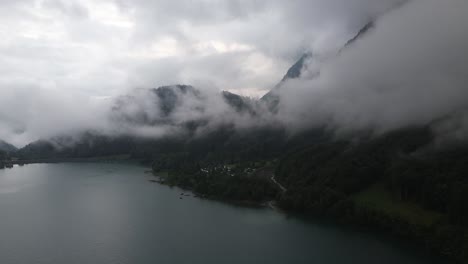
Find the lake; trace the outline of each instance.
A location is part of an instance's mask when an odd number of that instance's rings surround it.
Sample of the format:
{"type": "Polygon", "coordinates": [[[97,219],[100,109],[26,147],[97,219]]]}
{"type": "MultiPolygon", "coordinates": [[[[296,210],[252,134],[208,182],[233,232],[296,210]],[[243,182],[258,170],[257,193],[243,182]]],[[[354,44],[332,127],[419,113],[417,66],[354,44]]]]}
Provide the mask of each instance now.
{"type": "Polygon", "coordinates": [[[145,168],[131,164],[79,163],[59,164],[37,164],[0,170],[0,264],[16,263],[85,264],[144,264],[148,263],[169,264],[245,263],[294,264],[306,263],[329,264],[354,263],[367,264],[390,264],[445,263],[426,253],[374,235],[332,225],[290,217],[269,209],[258,209],[233,206],[224,203],[185,196],[181,199],[181,190],[149,182],[151,176],[144,173],[145,168]]]}

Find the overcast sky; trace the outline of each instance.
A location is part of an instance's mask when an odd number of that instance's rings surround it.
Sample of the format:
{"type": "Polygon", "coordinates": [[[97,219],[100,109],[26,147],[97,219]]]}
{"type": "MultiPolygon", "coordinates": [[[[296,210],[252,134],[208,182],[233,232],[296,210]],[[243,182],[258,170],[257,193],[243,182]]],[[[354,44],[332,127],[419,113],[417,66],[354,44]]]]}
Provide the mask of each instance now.
{"type": "Polygon", "coordinates": [[[312,49],[319,53],[338,48],[372,17],[386,10],[399,0],[294,0],[290,1],[276,0],[127,0],[1,0],[0,5],[0,90],[11,89],[17,86],[39,89],[58,90],[92,96],[106,96],[120,94],[125,88],[148,87],[180,83],[208,85],[224,90],[232,90],[247,95],[258,96],[270,89],[282,76],[288,67],[305,51],[312,49]]]}
{"type": "Polygon", "coordinates": [[[265,93],[281,79],[285,72],[304,52],[313,50],[318,55],[336,51],[368,21],[391,8],[402,0],[229,0],[1,0],[0,6],[0,137],[20,145],[36,138],[44,137],[59,127],[77,129],[82,122],[99,120],[98,112],[106,98],[124,94],[132,88],[148,88],[181,83],[221,90],[228,90],[245,95],[257,97],[265,93]]]}
{"type": "MultiPolygon", "coordinates": [[[[106,124],[106,112],[112,99],[136,88],[149,88],[174,84],[188,84],[210,91],[228,90],[244,95],[259,97],[277,84],[291,65],[306,51],[314,54],[301,79],[287,83],[280,93],[281,99],[279,121],[290,127],[326,125],[338,130],[372,129],[383,132],[410,125],[423,125],[448,116],[457,116],[445,125],[442,133],[465,135],[468,130],[467,53],[468,42],[467,19],[468,1],[462,0],[226,0],[1,0],[0,6],[0,138],[21,146],[33,140],[71,131],[98,129],[106,124]],[[343,50],[343,45],[371,20],[377,24],[370,34],[343,50]]],[[[212,119],[224,120],[222,107],[208,109],[212,119]]],[[[191,108],[180,107],[188,111],[176,113],[181,121],[193,116],[191,108]]],[[[214,97],[208,106],[221,105],[214,97]]]]}

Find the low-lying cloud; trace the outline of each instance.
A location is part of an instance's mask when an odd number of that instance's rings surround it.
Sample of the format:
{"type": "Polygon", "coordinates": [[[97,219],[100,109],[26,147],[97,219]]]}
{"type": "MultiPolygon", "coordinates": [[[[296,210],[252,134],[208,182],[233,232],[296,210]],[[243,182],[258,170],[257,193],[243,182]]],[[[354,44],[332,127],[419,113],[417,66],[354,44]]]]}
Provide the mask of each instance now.
{"type": "Polygon", "coordinates": [[[20,146],[37,139],[84,131],[95,131],[110,135],[134,135],[152,137],[181,133],[185,124],[195,121],[202,124],[197,134],[227,124],[239,129],[279,124],[293,132],[314,127],[326,127],[339,133],[368,130],[380,133],[412,125],[426,125],[442,119],[435,128],[438,133],[461,138],[467,130],[468,77],[468,35],[464,25],[468,24],[464,10],[468,10],[468,2],[461,0],[423,0],[401,1],[395,0],[271,1],[200,1],[194,10],[179,2],[110,0],[97,3],[92,1],[22,1],[1,3],[11,11],[0,10],[11,29],[3,27],[4,32],[12,35],[0,44],[0,70],[4,73],[0,78],[0,138],[20,146]],[[303,53],[311,50],[313,56],[299,78],[285,82],[279,90],[280,102],[277,114],[272,114],[261,102],[245,99],[254,112],[238,112],[226,102],[220,90],[258,95],[277,84],[289,65],[303,53]],[[161,103],[148,88],[177,83],[192,84],[200,94],[180,94],[174,111],[165,117],[159,107],[161,103]],[[351,45],[342,48],[369,20],[375,20],[375,28],[351,45]],[[118,100],[128,100],[117,112],[118,100]],[[65,24],[47,24],[54,18],[65,24]]]}
{"type": "Polygon", "coordinates": [[[281,119],[287,120],[292,127],[326,126],[343,132],[357,130],[370,129],[378,133],[413,125],[427,125],[434,121],[467,111],[468,101],[468,67],[466,63],[468,59],[468,33],[464,25],[468,25],[468,19],[465,13],[468,8],[468,2],[460,0],[439,1],[435,0],[413,0],[402,7],[386,14],[377,21],[374,29],[321,67],[319,77],[308,78],[305,71],[302,79],[291,81],[281,89],[281,119]]]}
{"type": "Polygon", "coordinates": [[[101,130],[108,127],[106,114],[110,104],[108,99],[95,98],[91,99],[87,97],[76,94],[67,94],[60,90],[32,89],[25,87],[15,87],[14,89],[1,91],[0,104],[0,138],[18,146],[21,146],[32,141],[40,139],[46,139],[50,137],[65,134],[75,133],[77,131],[96,129],[101,130]]]}

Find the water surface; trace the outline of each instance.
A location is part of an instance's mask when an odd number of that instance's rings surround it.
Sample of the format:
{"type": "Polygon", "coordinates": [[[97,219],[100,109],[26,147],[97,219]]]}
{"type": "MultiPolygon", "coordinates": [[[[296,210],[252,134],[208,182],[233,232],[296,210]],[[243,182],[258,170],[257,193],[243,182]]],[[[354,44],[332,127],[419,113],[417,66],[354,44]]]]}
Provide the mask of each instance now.
{"type": "Polygon", "coordinates": [[[423,253],[372,235],[324,224],[304,221],[283,215],[268,209],[254,209],[233,206],[218,202],[189,197],[180,197],[181,190],[149,182],[150,176],[144,173],[145,168],[133,165],[111,164],[46,164],[28,165],[0,171],[0,264],[16,263],[81,264],[144,264],[148,263],[171,264],[244,263],[295,264],[306,263],[329,264],[354,263],[367,264],[395,264],[444,263],[423,253]]]}

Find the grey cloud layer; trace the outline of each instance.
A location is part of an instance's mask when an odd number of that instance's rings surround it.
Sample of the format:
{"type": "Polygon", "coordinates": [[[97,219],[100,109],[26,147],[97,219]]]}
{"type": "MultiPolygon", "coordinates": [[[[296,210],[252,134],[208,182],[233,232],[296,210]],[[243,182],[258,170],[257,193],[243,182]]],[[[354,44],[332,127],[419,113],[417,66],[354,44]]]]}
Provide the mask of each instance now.
{"type": "Polygon", "coordinates": [[[465,12],[468,8],[468,2],[461,0],[438,1],[434,0],[414,0],[402,8],[386,15],[377,22],[376,28],[363,38],[329,62],[321,70],[320,77],[292,82],[282,90],[282,118],[298,125],[304,125],[304,116],[310,121],[305,126],[326,124],[331,127],[341,130],[372,129],[378,133],[410,125],[426,125],[438,119],[445,118],[455,113],[466,112],[468,105],[467,75],[468,69],[467,63],[468,32],[465,27],[468,23],[468,19],[465,12]]]}
{"type": "MultiPolygon", "coordinates": [[[[35,139],[86,129],[127,132],[133,128],[109,123],[108,112],[111,98],[137,87],[146,88],[178,83],[191,84],[206,91],[208,108],[201,112],[192,111],[200,102],[187,98],[173,117],[176,124],[192,119],[211,119],[210,126],[227,121],[243,127],[271,122],[279,122],[297,129],[325,124],[339,131],[370,129],[380,132],[415,124],[424,124],[456,112],[458,118],[440,128],[441,133],[464,130],[467,95],[466,90],[467,33],[463,26],[468,24],[463,12],[468,6],[465,0],[414,0],[380,18],[375,29],[367,36],[336,56],[337,50],[367,22],[406,1],[398,0],[292,0],[184,1],[106,0],[100,1],[23,0],[19,1],[2,1],[0,8],[1,19],[0,32],[4,37],[0,42],[0,138],[21,145],[35,139]],[[307,77],[307,71],[302,79],[289,82],[282,88],[280,111],[276,118],[266,114],[253,120],[245,116],[231,113],[217,91],[226,89],[257,96],[276,85],[287,68],[306,50],[312,50],[317,57],[333,57],[308,69],[320,69],[320,77],[307,77]]],[[[133,133],[156,136],[171,131],[178,126],[139,127],[133,133]]]]}

